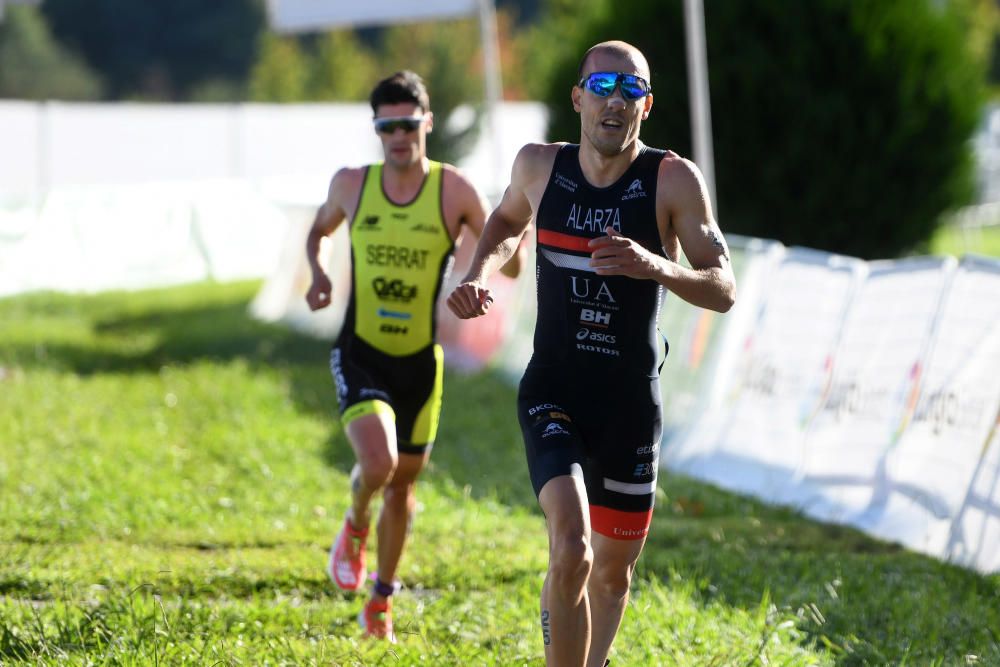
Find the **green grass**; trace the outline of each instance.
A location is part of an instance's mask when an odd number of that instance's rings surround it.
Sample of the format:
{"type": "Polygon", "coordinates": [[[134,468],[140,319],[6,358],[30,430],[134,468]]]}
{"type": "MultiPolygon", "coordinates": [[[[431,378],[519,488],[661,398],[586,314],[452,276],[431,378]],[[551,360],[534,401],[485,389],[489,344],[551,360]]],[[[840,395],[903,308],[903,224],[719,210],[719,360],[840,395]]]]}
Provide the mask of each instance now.
{"type": "MultiPolygon", "coordinates": [[[[515,389],[492,374],[448,375],[442,424],[431,467],[418,488],[419,510],[400,574],[406,586],[396,599],[396,624],[402,640],[395,647],[361,640],[355,621],[363,599],[334,589],[323,572],[327,549],[346,505],[350,451],[335,418],[335,398],[326,366],[327,344],[248,319],[245,310],[258,285],[241,283],[82,297],[42,294],[0,300],[0,664],[143,665],[542,665],[537,599],[547,559],[543,524],[528,482],[513,407],[515,389]]],[[[662,475],[651,537],[637,571],[633,594],[613,655],[613,665],[1000,665],[1000,576],[984,577],[878,542],[847,528],[825,525],[674,475],[662,475]]]]}
{"type": "Polygon", "coordinates": [[[996,225],[979,228],[963,229],[953,225],[943,225],[937,229],[929,244],[929,250],[930,254],[949,255],[960,257],[964,254],[975,254],[989,257],[1000,258],[1000,225],[996,225]]]}

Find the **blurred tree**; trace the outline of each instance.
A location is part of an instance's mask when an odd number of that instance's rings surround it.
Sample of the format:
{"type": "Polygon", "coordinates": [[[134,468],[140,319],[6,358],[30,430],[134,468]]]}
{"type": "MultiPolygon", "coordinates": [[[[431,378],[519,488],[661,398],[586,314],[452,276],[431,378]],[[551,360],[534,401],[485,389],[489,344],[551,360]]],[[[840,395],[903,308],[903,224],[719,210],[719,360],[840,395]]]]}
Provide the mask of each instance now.
{"type": "Polygon", "coordinates": [[[961,19],[969,36],[969,48],[977,59],[985,63],[988,73],[988,80],[994,98],[1000,98],[1000,0],[949,0],[961,19]]]}
{"type": "Polygon", "coordinates": [[[975,58],[981,62],[988,63],[992,58],[995,40],[1000,34],[1000,0],[948,0],[954,12],[963,25],[966,32],[969,49],[975,58]]]}
{"type": "Polygon", "coordinates": [[[295,102],[304,100],[308,78],[308,61],[303,55],[295,38],[289,37],[280,37],[271,33],[265,33],[261,41],[260,57],[251,73],[249,85],[250,98],[254,101],[265,102],[295,102]]]}
{"type": "Polygon", "coordinates": [[[1000,97],[1000,34],[994,38],[992,55],[988,65],[989,69],[989,79],[993,92],[994,97],[1000,97]]]}
{"type": "Polygon", "coordinates": [[[384,31],[381,38],[382,70],[375,78],[381,78],[401,69],[412,69],[425,80],[430,96],[432,110],[435,116],[435,129],[428,137],[428,154],[435,160],[454,162],[469,150],[478,130],[478,121],[482,111],[484,91],[478,20],[464,19],[454,21],[422,23],[392,26],[384,31]],[[470,113],[451,114],[460,106],[470,113]]]}
{"type": "Polygon", "coordinates": [[[264,28],[263,0],[216,0],[207,3],[200,0],[160,0],[152,2],[137,2],[133,0],[44,0],[42,9],[57,37],[64,43],[79,51],[93,68],[101,72],[107,83],[107,94],[111,99],[142,98],[183,100],[187,98],[191,90],[207,82],[234,81],[241,83],[245,80],[255,60],[258,37],[264,28]]]}
{"type": "MultiPolygon", "coordinates": [[[[867,258],[892,257],[921,247],[931,236],[943,212],[969,201],[974,190],[970,138],[979,119],[985,74],[968,48],[967,35],[951,6],[927,0],[882,0],[876,3],[831,0],[791,3],[780,0],[706,3],[707,42],[713,117],[717,189],[722,229],[867,258]]],[[[645,142],[691,157],[682,6],[681,0],[635,0],[626,12],[616,12],[587,24],[555,70],[557,82],[573,81],[582,52],[598,40],[622,37],[644,51],[650,62],[655,105],[642,131],[645,142]]],[[[554,137],[577,141],[580,123],[561,84],[548,91],[554,137]]]]}
{"type": "Polygon", "coordinates": [[[539,21],[518,33],[515,40],[513,61],[510,68],[505,61],[505,79],[514,78],[523,83],[526,98],[536,100],[551,99],[553,81],[565,83],[562,89],[567,99],[570,89],[576,82],[575,78],[561,79],[565,74],[564,64],[573,57],[566,50],[585,41],[592,26],[603,25],[611,8],[610,0],[548,0],[541,9],[539,21]]]}
{"type": "Polygon", "coordinates": [[[187,94],[187,101],[199,103],[229,103],[240,102],[248,98],[247,84],[243,81],[224,79],[207,79],[192,85],[187,94]]]}
{"type": "MultiPolygon", "coordinates": [[[[482,51],[478,18],[459,20],[405,24],[358,30],[345,29],[283,37],[267,34],[262,41],[259,60],[251,75],[250,96],[257,101],[289,102],[310,100],[339,101],[367,101],[371,89],[378,80],[402,69],[411,69],[423,77],[430,93],[432,110],[435,114],[435,131],[428,136],[428,152],[434,159],[454,162],[467,153],[478,134],[483,109],[484,91],[482,51]]],[[[515,21],[506,11],[498,12],[500,46],[505,69],[517,55],[510,37],[515,21]]],[[[506,99],[521,96],[516,80],[506,99]]]]}
{"type": "Polygon", "coordinates": [[[310,77],[307,88],[308,99],[330,101],[366,101],[375,82],[381,77],[378,73],[374,54],[357,39],[356,32],[349,30],[337,30],[319,36],[314,55],[311,60],[310,77]]]}
{"type": "Polygon", "coordinates": [[[532,25],[537,23],[542,12],[546,0],[495,0],[495,5],[498,13],[503,13],[513,20],[517,26],[532,25]]]}
{"type": "Polygon", "coordinates": [[[102,82],[80,59],[55,41],[38,9],[32,6],[10,6],[5,11],[4,21],[0,25],[0,97],[42,100],[43,99],[90,100],[100,98],[102,82]]]}

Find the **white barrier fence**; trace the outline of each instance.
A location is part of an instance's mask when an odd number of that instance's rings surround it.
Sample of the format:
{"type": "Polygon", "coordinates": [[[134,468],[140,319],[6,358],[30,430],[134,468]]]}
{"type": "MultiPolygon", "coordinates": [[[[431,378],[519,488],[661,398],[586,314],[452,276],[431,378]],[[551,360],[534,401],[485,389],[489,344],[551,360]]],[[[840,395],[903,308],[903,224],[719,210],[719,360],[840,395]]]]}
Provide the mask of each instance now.
{"type": "Polygon", "coordinates": [[[221,181],[213,182],[65,188],[48,196],[40,210],[24,209],[18,214],[0,215],[0,296],[38,290],[89,292],[116,289],[132,289],[197,281],[206,279],[229,280],[258,277],[271,273],[277,264],[277,251],[286,236],[286,215],[244,182],[221,181]]]}
{"type": "MultiPolygon", "coordinates": [[[[914,549],[986,572],[1000,571],[1000,261],[969,257],[958,261],[928,258],[873,263],[754,239],[733,239],[739,294],[737,305],[724,317],[668,297],[661,322],[672,346],[662,377],[665,401],[664,465],[725,486],[799,508],[813,517],[850,524],[914,549]]],[[[201,107],[168,111],[155,106],[41,105],[0,102],[0,194],[9,204],[0,208],[0,296],[36,289],[84,291],[180,283],[193,280],[271,276],[255,305],[263,316],[317,323],[304,310],[301,242],[312,208],[322,200],[329,175],[340,166],[378,159],[365,107],[201,107]],[[291,222],[275,203],[298,205],[299,219],[291,222]]],[[[520,295],[520,309],[447,334],[481,360],[496,349],[490,346],[509,332],[494,362],[511,377],[518,377],[530,354],[534,312],[533,271],[525,271],[521,280],[506,287],[510,304],[520,295]]],[[[535,105],[510,105],[506,118],[505,166],[524,142],[541,140],[545,121],[535,105]]],[[[492,161],[480,150],[467,163],[475,182],[492,161]]],[[[337,325],[330,320],[312,329],[327,332],[337,325]]]]}
{"type": "MultiPolygon", "coordinates": [[[[928,257],[872,262],[738,236],[731,243],[738,284],[737,305],[725,315],[692,307],[675,297],[667,297],[660,323],[671,344],[662,376],[665,427],[662,460],[665,466],[765,500],[796,507],[814,518],[848,524],[922,552],[988,573],[1000,568],[1000,261],[967,256],[962,259],[928,257]]],[[[497,369],[516,382],[531,354],[535,312],[534,273],[529,266],[496,303],[507,319],[496,314],[452,327],[447,310],[442,310],[443,340],[453,359],[490,358],[497,369]],[[497,341],[499,348],[477,352],[471,348],[482,340],[497,341]],[[495,335],[495,326],[504,326],[506,336],[495,335]]],[[[301,296],[307,285],[301,255],[296,253],[261,291],[254,310],[269,319],[281,319],[303,330],[333,335],[338,322],[304,310],[301,296]],[[289,275],[301,275],[297,286],[287,281],[289,275]]]]}
{"type": "MultiPolygon", "coordinates": [[[[88,291],[168,285],[195,280],[268,277],[283,263],[281,246],[303,234],[301,216],[310,218],[325,197],[330,177],[341,167],[361,165],[382,159],[381,145],[371,126],[371,108],[366,104],[225,105],[97,104],[0,101],[0,296],[42,289],[88,291]]],[[[508,173],[517,150],[526,142],[543,140],[546,118],[543,104],[523,102],[500,104],[496,129],[503,142],[496,153],[484,134],[459,166],[482,191],[493,197],[498,167],[508,173]]]]}
{"type": "MultiPolygon", "coordinates": [[[[242,181],[275,202],[315,206],[323,200],[330,177],[340,167],[361,165],[382,159],[381,145],[371,125],[372,109],[363,103],[287,104],[106,104],[0,101],[0,208],[26,202],[36,206],[51,193],[66,188],[173,182],[242,181]]],[[[500,104],[496,118],[497,147],[484,132],[459,165],[488,196],[497,197],[497,177],[505,185],[516,151],[525,143],[544,139],[546,120],[545,106],[535,102],[507,102],[500,104]]],[[[446,127],[448,118],[436,118],[440,127],[446,127]]]]}
{"type": "Polygon", "coordinates": [[[925,553],[988,573],[1000,568],[1000,261],[966,256],[962,259],[922,258],[867,263],[854,259],[745,239],[737,256],[739,294],[737,306],[726,316],[693,312],[676,319],[677,306],[664,314],[663,327],[673,341],[663,380],[668,428],[663,445],[663,462],[670,468],[770,501],[796,506],[812,517],[851,525],[925,553]],[[710,350],[696,368],[690,365],[691,351],[704,346],[709,326],[691,329],[687,321],[708,317],[717,328],[710,350]]]}

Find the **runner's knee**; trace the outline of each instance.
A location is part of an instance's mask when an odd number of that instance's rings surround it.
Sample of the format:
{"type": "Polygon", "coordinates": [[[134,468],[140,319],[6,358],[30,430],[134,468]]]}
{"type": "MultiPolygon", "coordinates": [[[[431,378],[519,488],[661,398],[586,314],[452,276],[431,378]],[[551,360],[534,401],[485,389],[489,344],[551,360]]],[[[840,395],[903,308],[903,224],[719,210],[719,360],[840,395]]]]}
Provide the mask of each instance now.
{"type": "Polygon", "coordinates": [[[376,453],[369,453],[362,457],[360,461],[362,483],[370,489],[376,489],[384,487],[391,479],[398,463],[398,458],[388,451],[384,451],[376,453]]]}
{"type": "Polygon", "coordinates": [[[628,595],[631,583],[632,567],[615,564],[604,563],[595,565],[588,581],[588,590],[604,598],[620,599],[628,595]]]}

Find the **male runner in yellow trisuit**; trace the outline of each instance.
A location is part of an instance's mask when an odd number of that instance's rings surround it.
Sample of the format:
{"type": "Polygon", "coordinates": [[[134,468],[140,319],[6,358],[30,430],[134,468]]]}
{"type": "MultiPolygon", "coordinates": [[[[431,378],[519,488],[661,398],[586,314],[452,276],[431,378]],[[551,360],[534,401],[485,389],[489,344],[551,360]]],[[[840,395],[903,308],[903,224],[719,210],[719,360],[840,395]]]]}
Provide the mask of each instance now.
{"type": "MultiPolygon", "coordinates": [[[[307,238],[306,249],[313,277],[306,299],[312,311],[328,306],[333,287],[318,258],[321,238],[332,234],[344,220],[349,220],[352,288],[342,331],[331,352],[330,367],[336,385],[342,423],[357,459],[351,475],[351,506],[330,554],[329,575],[344,590],[359,590],[366,576],[365,552],[372,496],[383,490],[384,501],[377,525],[377,575],[371,596],[359,617],[367,635],[392,639],[391,597],[397,586],[395,578],[415,503],[414,482],[428,460],[437,429],[442,397],[442,349],[436,342],[436,301],[465,225],[478,237],[487,217],[486,203],[470,182],[452,166],[432,161],[426,157],[426,135],[434,127],[427,91],[419,75],[403,70],[379,82],[370,94],[375,129],[383,144],[385,162],[338,170],[330,184],[326,201],[320,208],[307,238]]],[[[519,252],[504,268],[504,274],[515,277],[521,265],[519,252]]]]}

